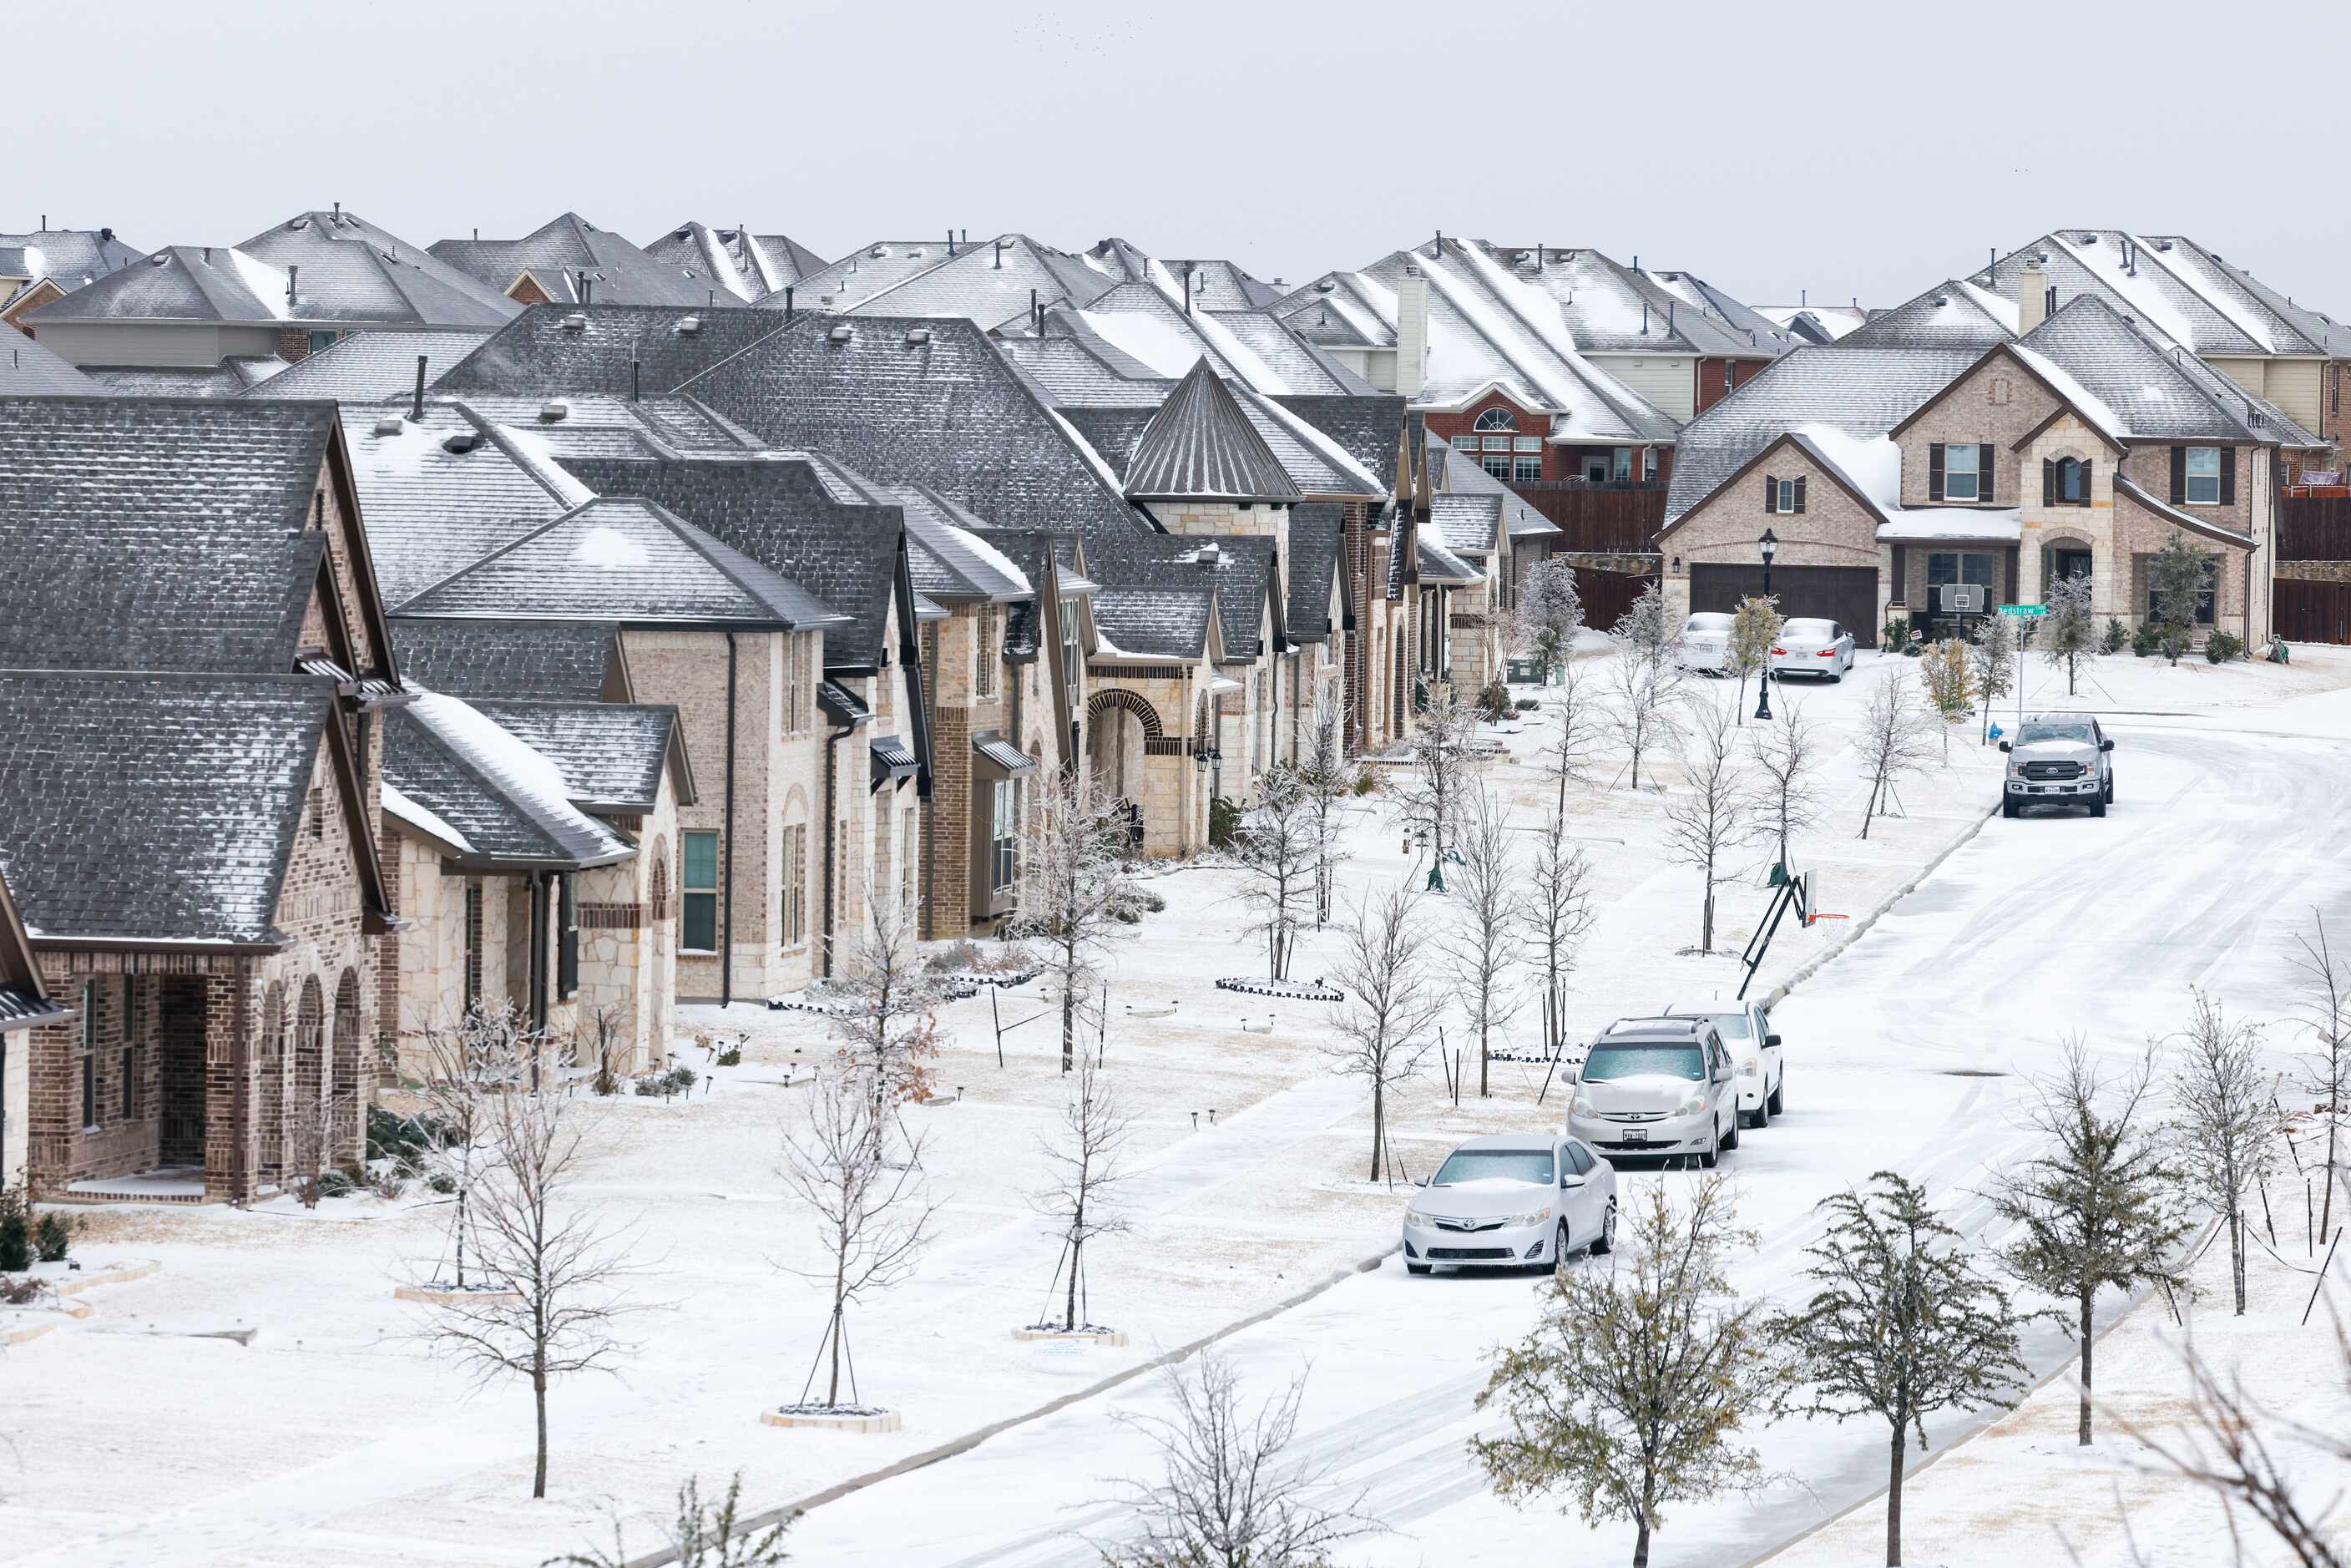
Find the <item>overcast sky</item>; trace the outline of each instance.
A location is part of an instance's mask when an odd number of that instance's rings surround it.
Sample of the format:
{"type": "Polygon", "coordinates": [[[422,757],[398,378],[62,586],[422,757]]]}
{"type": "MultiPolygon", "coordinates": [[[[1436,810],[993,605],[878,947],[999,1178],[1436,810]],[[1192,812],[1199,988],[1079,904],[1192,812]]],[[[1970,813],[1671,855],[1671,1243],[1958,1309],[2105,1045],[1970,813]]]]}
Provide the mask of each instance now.
{"type": "Polygon", "coordinates": [[[1161,256],[1229,256],[1261,277],[1299,282],[1443,233],[1602,249],[1621,260],[1691,270],[1750,302],[1896,302],[2062,224],[2187,233],[2318,308],[2351,316],[2351,278],[2342,277],[2347,115],[2335,73],[2351,41],[2351,6],[2113,0],[1995,5],[1478,3],[1298,7],[1277,0],[1180,0],[1176,5],[816,4],[802,0],[414,0],[301,5],[98,0],[21,10],[12,21],[3,230],[110,225],[136,246],[234,242],[294,211],[340,202],[420,246],[444,236],[521,235],[568,207],[641,242],[687,218],[787,233],[830,258],[875,239],[1018,231],[1072,250],[1115,233],[1161,256]]]}

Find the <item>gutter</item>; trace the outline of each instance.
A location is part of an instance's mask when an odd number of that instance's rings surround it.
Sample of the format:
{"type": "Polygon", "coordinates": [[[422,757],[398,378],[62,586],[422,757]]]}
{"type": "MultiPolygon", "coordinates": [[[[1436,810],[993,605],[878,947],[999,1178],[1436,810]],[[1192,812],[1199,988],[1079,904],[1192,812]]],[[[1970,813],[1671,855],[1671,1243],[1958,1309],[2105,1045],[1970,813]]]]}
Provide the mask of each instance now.
{"type": "Polygon", "coordinates": [[[732,945],[731,937],[736,839],[736,788],[737,723],[738,648],[735,631],[726,632],[727,653],[727,698],[726,737],[726,770],[724,785],[724,840],[723,901],[720,906],[719,934],[722,978],[720,1007],[732,1005],[732,945]]]}

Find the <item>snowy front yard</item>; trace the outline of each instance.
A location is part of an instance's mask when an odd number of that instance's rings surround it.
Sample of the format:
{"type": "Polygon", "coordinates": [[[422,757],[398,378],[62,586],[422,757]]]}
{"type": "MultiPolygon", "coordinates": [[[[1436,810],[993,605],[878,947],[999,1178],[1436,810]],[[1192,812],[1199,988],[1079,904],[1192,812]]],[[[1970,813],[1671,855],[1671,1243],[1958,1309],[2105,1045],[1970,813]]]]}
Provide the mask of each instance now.
{"type": "MultiPolygon", "coordinates": [[[[1246,1370],[1270,1378],[1311,1357],[1310,1440],[1394,1479],[1395,1535],[1364,1546],[1363,1562],[1522,1562],[1584,1528],[1498,1505],[1462,1457],[1486,1351],[1531,1315],[1529,1282],[1351,1273],[1392,1246],[1404,1198],[1367,1181],[1371,1128],[1362,1085],[1329,1072],[1330,1007],[1219,991],[1216,978],[1262,973],[1263,953],[1238,942],[1237,872],[1193,865],[1149,881],[1169,904],[1117,953],[1103,1069],[1132,1113],[1130,1229],[1089,1253],[1092,1320],[1129,1332],[1129,1346],[1047,1354],[1011,1336],[1044,1307],[1058,1246],[1030,1206],[1067,1092],[1035,984],[946,1007],[937,1101],[904,1111],[942,1224],[914,1276],[851,1317],[860,1395],[902,1412],[901,1431],[870,1437],[762,1427],[758,1412],[798,1396],[822,1333],[825,1295],[798,1275],[820,1252],[778,1173],[783,1133],[806,1115],[805,1064],[830,1052],[821,1018],[790,1011],[688,1009],[680,1026],[748,1035],[741,1066],[710,1068],[683,1099],[582,1103],[595,1125],[577,1198],[631,1236],[633,1350],[617,1372],[557,1385],[550,1498],[530,1501],[530,1396],[514,1382],[474,1389],[414,1336],[427,1309],[393,1301],[392,1288],[438,1250],[444,1214],[423,1196],[332,1200],[319,1210],[128,1207],[86,1210],[78,1257],[159,1260],[159,1275],[91,1294],[95,1313],[0,1356],[0,1563],[521,1564],[608,1536],[606,1514],[657,1515],[683,1479],[743,1471],[747,1506],[794,1501],[1038,1407],[1343,1276],[1345,1281],[1228,1342],[1246,1370]]],[[[1899,784],[1900,811],[1857,838],[1868,789],[1855,744],[1873,690],[1909,662],[1868,654],[1841,686],[1778,688],[1830,737],[1822,821],[1792,846],[1822,909],[1853,918],[1782,928],[1750,996],[1809,974],[1773,1015],[1787,1037],[1790,1114],[1728,1158],[1765,1248],[1751,1270],[1760,1288],[1783,1283],[1818,1196],[1885,1165],[1957,1188],[2014,1140],[1999,1119],[2061,1024],[2092,1019],[2130,1047],[2190,980],[2269,987],[2283,935],[2303,905],[2343,898],[2346,816],[2336,740],[2206,736],[2205,728],[2344,735],[2333,690],[2351,682],[2351,659],[2307,649],[2292,668],[2099,663],[2105,712],[2175,716],[2122,728],[2116,816],[1996,821],[1999,754],[1955,728],[1949,757],[1899,784]],[[1818,967],[1884,910],[1850,955],[1818,967]]],[[[1153,1397],[1149,1376],[993,1438],[959,1459],[826,1503],[799,1527],[795,1555],[824,1563],[1056,1562],[1076,1519],[1132,1458],[1100,1407],[1153,1397]]],[[[1769,849],[1745,845],[1719,896],[1717,953],[1698,955],[1699,878],[1667,855],[1666,807],[1687,788],[1669,764],[1664,794],[1625,788],[1604,747],[1592,787],[1570,791],[1571,831],[1591,862],[1594,920],[1570,988],[1571,1040],[1616,1017],[1736,991],[1736,952],[1768,905],[1769,849]]],[[[1458,1107],[1432,1064],[1389,1113],[1406,1168],[1424,1170],[1465,1135],[1553,1126],[1563,1106],[1538,1064],[1496,1063],[1491,1100],[1477,1099],[1474,1048],[1458,1107]]],[[[1694,1516],[1660,1538],[1661,1562],[1737,1562],[1836,1511],[1795,1492],[1694,1516]]],[[[1356,802],[1341,896],[1426,872],[1375,798],[1356,802]]],[[[1540,711],[1501,735],[1511,757],[1484,777],[1529,824],[1548,808],[1540,711]]],[[[1802,1439],[1825,1495],[1872,1463],[1835,1433],[1802,1439]]],[[[1328,973],[1339,950],[1331,932],[1308,936],[1291,976],[1328,973]]],[[[1531,1053],[1540,1025],[1530,1006],[1497,1042],[1531,1053]]],[[[1947,1460],[1920,1479],[1913,1513],[1924,1529],[1947,1460]]],[[[1435,894],[1421,900],[1432,942],[1452,917],[1435,894]]],[[[2053,706],[2036,660],[2027,707],[2053,706]]]]}

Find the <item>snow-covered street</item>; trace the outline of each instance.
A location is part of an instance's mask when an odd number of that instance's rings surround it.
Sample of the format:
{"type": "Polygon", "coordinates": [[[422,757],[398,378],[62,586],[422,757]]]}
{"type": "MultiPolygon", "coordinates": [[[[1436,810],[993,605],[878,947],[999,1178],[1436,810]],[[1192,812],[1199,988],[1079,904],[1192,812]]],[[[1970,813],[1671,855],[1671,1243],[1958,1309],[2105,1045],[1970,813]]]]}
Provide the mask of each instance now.
{"type": "MultiPolygon", "coordinates": [[[[1042,1020],[1009,1031],[999,1069],[986,994],[946,1009],[945,1103],[907,1111],[946,1223],[914,1279],[852,1320],[862,1391],[906,1414],[902,1433],[869,1437],[761,1427],[758,1411],[797,1395],[821,1323],[815,1293],[779,1267],[809,1257],[775,1173],[778,1130],[799,1102],[778,1068],[827,1049],[810,1015],[696,1009],[691,1021],[750,1032],[745,1062],[686,1101],[611,1103],[581,1197],[636,1227],[650,1303],[622,1376],[559,1385],[550,1500],[528,1501],[528,1394],[512,1384],[475,1392],[410,1339],[415,1314],[389,1298],[402,1259],[435,1247],[433,1213],[351,1199],[319,1212],[117,1209],[89,1215],[87,1256],[162,1260],[162,1274],[104,1292],[95,1318],[0,1357],[15,1447],[0,1452],[0,1562],[15,1564],[525,1564],[604,1535],[608,1508],[642,1522],[685,1477],[743,1473],[748,1507],[802,1500],[1001,1421],[1015,1423],[962,1453],[824,1501],[793,1532],[795,1560],[832,1564],[1084,1564],[1127,1524],[1116,1484],[1149,1469],[1146,1445],[1119,1416],[1164,1407],[1152,1374],[1028,1420],[1040,1407],[1340,1280],[1221,1341],[1253,1392],[1310,1365],[1301,1440],[1391,1531],[1350,1551],[1361,1564],[1520,1563],[1572,1539],[1595,1563],[1625,1560],[1630,1532],[1498,1502],[1465,1452],[1489,1351],[1532,1321],[1531,1278],[1411,1278],[1388,1256],[1405,1198],[1363,1182],[1370,1133],[1361,1086],[1328,1073],[1322,1014],[1215,989],[1263,960],[1232,937],[1231,872],[1195,867],[1151,882],[1170,902],[1120,954],[1105,1061],[1136,1112],[1133,1233],[1101,1243],[1092,1316],[1133,1333],[1133,1346],[1055,1360],[1009,1339],[1045,1291],[1056,1249],[1027,1206],[1063,1092],[1042,1020]],[[257,1464],[232,1437],[266,1417],[279,1437],[257,1464]],[[1172,1018],[1123,1020],[1125,1005],[1176,1008],[1172,1018]],[[251,1344],[200,1335],[253,1328],[251,1344]]],[[[1828,818],[1792,857],[1818,873],[1821,907],[1856,918],[1783,931],[1752,994],[1796,982],[1772,1013],[1788,1053],[1788,1113],[1727,1158],[1745,1222],[1763,1238],[1740,1282],[1761,1292],[1792,1287],[1821,1197],[1890,1166],[1925,1184],[1971,1236],[1988,1217],[1970,1191],[2026,1145],[2012,1113],[2064,1035],[2120,1053],[2173,1028],[2191,983],[2261,1017],[2282,1016],[2288,950],[2314,904],[2351,924],[2351,797],[2344,789],[2351,661],[2322,653],[2289,673],[2105,663],[2119,792],[2113,815],[1997,817],[1996,755],[1956,730],[1949,761],[1903,785],[1905,811],[1857,841],[1861,785],[1849,750],[1833,761],[1828,818]]],[[[1677,951],[1696,939],[1695,874],[1660,858],[1657,796],[1579,789],[1570,807],[1593,867],[1597,919],[1573,986],[1572,1035],[1619,1015],[1736,988],[1731,960],[1677,951]]],[[[1884,1480],[1882,1427],[1796,1422],[1761,1434],[1768,1467],[1792,1479],[1751,1499],[1677,1510],[1656,1542],[1659,1563],[1744,1563],[1861,1500],[1884,1480]]],[[[1414,1170],[1471,1134],[1554,1126],[1562,1103],[1538,1069],[1498,1064],[1494,1099],[1451,1104],[1433,1073],[1414,1083],[1393,1128],[1414,1170]]],[[[1846,742],[1874,686],[1905,664],[1871,655],[1842,687],[1783,691],[1846,742]]],[[[1408,873],[1392,824],[1367,801],[1353,832],[1348,890],[1408,873]]],[[[1530,724],[1489,780],[1530,815],[1545,797],[1530,724]]],[[[1766,905],[1758,875],[1724,888],[1721,925],[1735,949],[1766,905]]],[[[2064,1336],[2042,1330],[2028,1341],[2036,1374],[2069,1358],[2064,1336]]],[[[1040,1010],[1017,988],[995,999],[1008,1024],[1040,1010]]],[[[1929,1423],[1936,1452],[1982,1419],[1929,1423]]],[[[1334,948],[1312,939],[1292,972],[1315,975],[1334,948]]],[[[1626,1188],[1691,1176],[1628,1170],[1626,1188]]]]}

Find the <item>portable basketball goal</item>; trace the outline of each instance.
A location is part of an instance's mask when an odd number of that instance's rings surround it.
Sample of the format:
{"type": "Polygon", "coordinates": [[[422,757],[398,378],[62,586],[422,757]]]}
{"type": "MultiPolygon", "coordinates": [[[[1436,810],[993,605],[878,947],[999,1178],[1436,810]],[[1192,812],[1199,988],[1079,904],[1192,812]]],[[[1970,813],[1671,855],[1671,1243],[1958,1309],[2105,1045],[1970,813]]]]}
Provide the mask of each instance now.
{"type": "Polygon", "coordinates": [[[1782,920],[1792,909],[1802,925],[1807,926],[1820,921],[1842,921],[1849,918],[1848,915],[1819,911],[1814,899],[1814,873],[1792,873],[1783,862],[1774,862],[1769,881],[1774,891],[1772,903],[1747,945],[1741,958],[1747,971],[1737,994],[1742,1000],[1782,920]]]}

